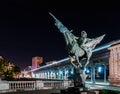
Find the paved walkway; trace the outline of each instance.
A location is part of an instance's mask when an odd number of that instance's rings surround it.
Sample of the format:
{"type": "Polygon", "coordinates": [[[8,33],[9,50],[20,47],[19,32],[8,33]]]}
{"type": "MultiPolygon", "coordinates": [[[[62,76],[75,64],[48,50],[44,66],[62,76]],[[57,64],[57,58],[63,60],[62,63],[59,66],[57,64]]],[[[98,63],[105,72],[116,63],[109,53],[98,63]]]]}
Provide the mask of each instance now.
{"type": "Polygon", "coordinates": [[[98,82],[96,83],[86,82],[86,87],[97,89],[104,89],[111,90],[120,91],[120,86],[112,86],[108,84],[110,83],[106,83],[98,82]]]}
{"type": "Polygon", "coordinates": [[[105,82],[97,82],[93,83],[88,81],[86,81],[86,83],[91,84],[96,84],[100,85],[98,84],[103,85],[109,85],[109,82],[103,83],[105,82]]]}
{"type": "Polygon", "coordinates": [[[52,89],[48,89],[50,90],[38,90],[26,91],[22,91],[12,92],[4,93],[0,93],[1,94],[59,94],[60,92],[60,90],[52,89]]]}

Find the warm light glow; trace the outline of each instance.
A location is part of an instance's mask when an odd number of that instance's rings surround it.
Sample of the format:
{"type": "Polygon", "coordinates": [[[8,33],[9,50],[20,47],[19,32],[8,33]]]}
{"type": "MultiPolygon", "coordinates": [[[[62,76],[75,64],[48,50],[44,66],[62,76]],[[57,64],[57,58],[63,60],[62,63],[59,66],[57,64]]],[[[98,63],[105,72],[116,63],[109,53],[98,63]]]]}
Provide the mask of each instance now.
{"type": "Polygon", "coordinates": [[[26,74],[25,73],[24,78],[31,78],[30,75],[26,74]]]}
{"type": "Polygon", "coordinates": [[[75,58],[71,58],[71,61],[74,62],[75,60],[75,58]]]}

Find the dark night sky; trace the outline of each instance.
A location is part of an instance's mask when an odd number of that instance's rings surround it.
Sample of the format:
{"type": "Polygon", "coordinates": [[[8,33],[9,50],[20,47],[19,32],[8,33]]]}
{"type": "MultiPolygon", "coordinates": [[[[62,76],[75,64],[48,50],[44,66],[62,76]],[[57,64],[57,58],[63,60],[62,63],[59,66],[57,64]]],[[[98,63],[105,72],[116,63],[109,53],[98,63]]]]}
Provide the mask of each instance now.
{"type": "Polygon", "coordinates": [[[53,13],[69,30],[73,29],[76,36],[80,36],[80,31],[85,29],[88,34],[88,37],[93,38],[99,36],[103,34],[107,35],[101,43],[102,44],[109,42],[113,40],[116,40],[120,38],[120,10],[119,3],[117,4],[110,2],[73,2],[71,1],[67,2],[62,2],[62,0],[59,0],[55,2],[46,1],[42,2],[41,0],[11,0],[5,1],[7,0],[1,0],[0,3],[0,55],[14,63],[16,65],[20,66],[21,68],[25,68],[26,66],[31,65],[31,60],[33,56],[41,56],[44,58],[44,62],[46,62],[54,60],[59,60],[63,58],[67,57],[67,52],[65,48],[66,45],[63,37],[61,33],[59,33],[57,28],[54,25],[54,21],[48,13],[49,12],[53,13]]]}

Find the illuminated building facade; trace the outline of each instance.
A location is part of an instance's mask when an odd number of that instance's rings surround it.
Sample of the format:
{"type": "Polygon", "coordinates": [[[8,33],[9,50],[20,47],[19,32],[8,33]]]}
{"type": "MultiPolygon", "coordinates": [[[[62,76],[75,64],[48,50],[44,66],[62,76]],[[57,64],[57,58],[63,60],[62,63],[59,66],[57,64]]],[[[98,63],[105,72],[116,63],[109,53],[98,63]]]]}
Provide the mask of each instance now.
{"type": "Polygon", "coordinates": [[[32,69],[35,69],[39,67],[39,65],[43,63],[43,57],[41,57],[35,56],[37,57],[33,57],[32,60],[32,69]]]}

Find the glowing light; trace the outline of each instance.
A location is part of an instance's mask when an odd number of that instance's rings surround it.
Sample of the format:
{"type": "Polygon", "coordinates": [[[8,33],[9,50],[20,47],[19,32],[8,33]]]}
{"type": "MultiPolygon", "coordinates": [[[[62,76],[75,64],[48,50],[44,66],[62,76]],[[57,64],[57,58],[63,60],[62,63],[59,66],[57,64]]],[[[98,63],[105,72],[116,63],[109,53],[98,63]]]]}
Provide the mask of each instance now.
{"type": "Polygon", "coordinates": [[[73,62],[77,59],[74,58],[72,58],[71,61],[73,62]]]}
{"type": "Polygon", "coordinates": [[[88,69],[87,68],[86,73],[90,73],[90,70],[88,69]]]}
{"type": "Polygon", "coordinates": [[[60,75],[61,74],[64,72],[60,71],[60,75]]]}
{"type": "Polygon", "coordinates": [[[98,67],[98,72],[102,72],[102,67],[100,67],[102,66],[98,67]]]}
{"type": "Polygon", "coordinates": [[[73,70],[69,73],[74,74],[73,70]]]}
{"type": "Polygon", "coordinates": [[[67,75],[68,71],[68,70],[66,70],[65,72],[67,75]]]}
{"type": "Polygon", "coordinates": [[[90,71],[88,68],[85,68],[85,71],[87,74],[91,72],[90,71]]]}

